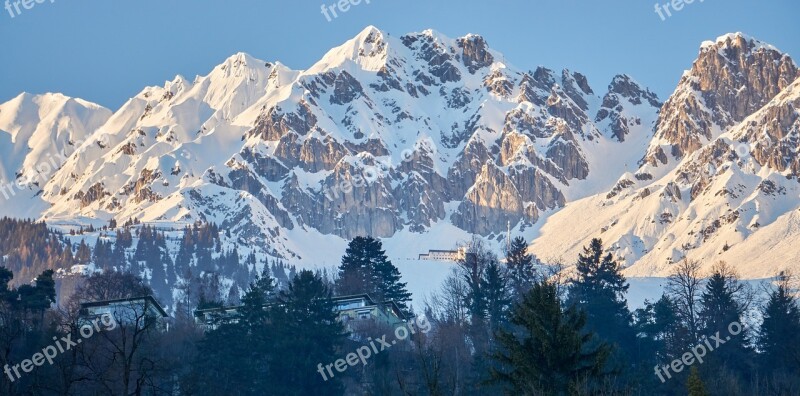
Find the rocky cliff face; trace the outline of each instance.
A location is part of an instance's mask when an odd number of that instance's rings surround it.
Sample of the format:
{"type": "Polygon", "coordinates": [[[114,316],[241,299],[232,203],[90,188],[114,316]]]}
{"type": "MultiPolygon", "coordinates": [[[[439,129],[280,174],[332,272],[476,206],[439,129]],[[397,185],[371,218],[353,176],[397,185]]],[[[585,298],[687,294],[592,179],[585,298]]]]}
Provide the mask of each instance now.
{"type": "Polygon", "coordinates": [[[111,137],[108,147],[92,149],[88,160],[70,160],[44,189],[43,197],[52,204],[44,217],[70,217],[78,206],[86,216],[178,222],[214,219],[242,232],[241,239],[256,244],[271,244],[277,255],[287,257],[296,253],[283,241],[285,232],[312,232],[350,238],[363,234],[389,238],[399,232],[422,233],[439,223],[449,223],[466,232],[489,236],[503,233],[508,226],[525,227],[536,223],[542,214],[564,206],[569,195],[580,195],[580,185],[601,186],[609,181],[605,172],[595,170],[596,162],[620,169],[626,160],[602,158],[608,148],[624,149],[626,138],[649,139],[659,99],[626,76],[618,76],[600,97],[582,74],[565,70],[559,73],[540,67],[532,71],[517,70],[497,61],[504,57],[491,49],[483,38],[473,34],[453,40],[431,30],[395,38],[371,26],[347,43],[333,49],[307,71],[295,71],[242,54],[234,55],[207,75],[190,82],[180,76],[163,87],[149,87],[119,109],[101,129],[111,137]],[[218,217],[227,210],[248,214],[218,217]]]}
{"type": "Polygon", "coordinates": [[[634,116],[626,116],[624,112],[626,108],[626,102],[635,105],[646,104],[655,108],[661,108],[662,105],[655,94],[642,87],[628,76],[622,75],[614,78],[608,88],[608,92],[603,98],[602,105],[595,118],[595,122],[600,123],[607,121],[610,132],[621,142],[631,133],[632,128],[642,125],[642,118],[634,116]]]}
{"type": "Polygon", "coordinates": [[[575,202],[549,219],[531,248],[540,255],[563,253],[574,255],[592,237],[602,237],[610,252],[627,265],[629,275],[649,276],[670,274],[674,263],[687,258],[697,260],[708,267],[721,260],[730,263],[744,276],[756,278],[773,276],[782,270],[796,266],[796,244],[800,242],[800,113],[800,76],[792,59],[772,47],[740,34],[732,34],[704,44],[691,70],[684,75],[678,88],[661,109],[656,132],[643,165],[635,172],[622,175],[613,188],[604,193],[575,202]]]}
{"type": "Polygon", "coordinates": [[[771,276],[777,262],[787,262],[800,239],[799,174],[800,170],[799,71],[793,61],[775,48],[739,33],[702,44],[699,56],[666,103],[629,76],[617,75],[603,92],[592,87],[583,74],[567,70],[557,72],[542,66],[529,70],[510,68],[482,37],[473,34],[453,40],[431,30],[394,37],[372,27],[330,51],[308,70],[297,71],[243,54],[234,55],[205,75],[189,80],[179,76],[160,87],[147,87],[113,113],[86,102],[66,98],[32,99],[24,95],[0,106],[0,150],[3,138],[28,136],[32,156],[0,156],[5,176],[37,171],[44,152],[32,136],[67,148],[74,137],[89,142],[79,154],[67,155],[49,180],[32,186],[2,207],[53,222],[127,220],[132,218],[179,228],[194,221],[212,221],[224,228],[226,243],[297,262],[317,252],[319,243],[343,243],[343,238],[365,235],[426,242],[429,236],[444,235],[448,240],[476,233],[501,244],[508,225],[534,242],[531,249],[542,257],[573,257],[592,238],[600,236],[634,275],[666,274],[674,261],[689,257],[711,263],[719,258],[748,265],[742,272],[754,276],[771,276]]]}
{"type": "Polygon", "coordinates": [[[692,153],[766,104],[800,75],[800,71],[789,56],[766,44],[740,33],[724,35],[713,42],[704,42],[697,59],[681,79],[675,92],[663,106],[657,125],[656,138],[642,162],[655,167],[669,163],[669,159],[680,159],[692,153]]]}

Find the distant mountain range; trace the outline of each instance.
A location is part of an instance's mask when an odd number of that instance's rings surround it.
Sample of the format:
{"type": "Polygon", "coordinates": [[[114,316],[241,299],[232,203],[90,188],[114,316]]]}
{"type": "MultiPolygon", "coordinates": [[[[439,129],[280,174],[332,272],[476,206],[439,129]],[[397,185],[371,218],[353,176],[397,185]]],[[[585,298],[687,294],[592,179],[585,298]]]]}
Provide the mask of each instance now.
{"type": "Polygon", "coordinates": [[[560,256],[570,261],[592,237],[601,237],[611,251],[625,263],[629,275],[651,276],[669,273],[671,263],[688,257],[708,264],[725,259],[748,277],[769,276],[786,267],[799,267],[800,221],[800,72],[791,58],[773,47],[737,32],[702,44],[698,57],[665,103],[628,75],[618,75],[604,88],[592,87],[584,75],[568,70],[515,68],[476,34],[453,39],[431,30],[395,37],[370,26],[354,38],[328,52],[307,71],[292,70],[278,62],[266,62],[241,53],[228,58],[207,75],[188,80],[180,76],[160,87],[147,87],[114,112],[92,103],[55,94],[22,94],[0,106],[0,183],[0,215],[41,219],[55,225],[123,223],[132,218],[176,227],[199,220],[219,224],[225,244],[297,264],[309,261],[335,263],[345,240],[361,234],[382,237],[392,254],[410,256],[479,234],[501,249],[508,229],[532,241],[531,250],[542,258],[560,256]]]}

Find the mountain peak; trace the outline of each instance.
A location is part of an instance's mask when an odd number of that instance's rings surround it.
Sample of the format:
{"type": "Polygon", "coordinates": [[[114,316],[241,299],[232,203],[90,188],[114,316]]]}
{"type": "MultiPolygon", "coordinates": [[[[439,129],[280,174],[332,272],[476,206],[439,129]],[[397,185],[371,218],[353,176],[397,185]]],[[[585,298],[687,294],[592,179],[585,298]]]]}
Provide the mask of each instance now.
{"type": "Polygon", "coordinates": [[[379,29],[370,25],[364,29],[354,37],[341,45],[332,49],[326,53],[324,57],[313,66],[306,71],[306,74],[312,74],[324,72],[332,68],[342,67],[347,64],[355,64],[363,70],[376,71],[380,70],[385,64],[388,57],[388,46],[385,33],[379,29]]]}
{"type": "Polygon", "coordinates": [[[617,74],[612,80],[608,87],[608,91],[612,93],[616,93],[632,100],[643,99],[649,102],[651,106],[658,108],[662,105],[658,99],[657,95],[628,75],[626,74],[617,74]]]}
{"type": "MultiPolygon", "coordinates": [[[[418,34],[442,41],[446,41],[448,42],[452,40],[449,37],[435,29],[427,29],[418,34]]],[[[415,35],[413,33],[409,35],[415,35]]]]}
{"type": "Polygon", "coordinates": [[[714,48],[720,49],[731,48],[741,48],[750,51],[755,51],[762,49],[779,52],[782,52],[774,46],[741,32],[733,32],[718,37],[713,41],[704,41],[701,45],[701,51],[702,51],[714,48]]]}
{"type": "Polygon", "coordinates": [[[217,66],[223,70],[230,68],[251,67],[251,68],[258,67],[263,67],[265,62],[254,57],[244,52],[238,52],[228,57],[221,65],[217,66]]]}
{"type": "Polygon", "coordinates": [[[370,37],[374,35],[380,35],[382,36],[386,34],[381,30],[373,25],[369,25],[363,29],[360,33],[355,36],[355,38],[365,40],[370,37]]]}
{"type": "Polygon", "coordinates": [[[692,153],[766,104],[776,95],[800,76],[800,71],[789,56],[779,51],[773,46],[741,33],[731,33],[719,37],[715,42],[704,42],[699,53],[690,70],[685,73],[675,91],[665,104],[658,122],[656,135],[662,143],[670,142],[662,148],[660,143],[650,148],[646,161],[651,165],[668,163],[668,151],[676,160],[692,153]]]}

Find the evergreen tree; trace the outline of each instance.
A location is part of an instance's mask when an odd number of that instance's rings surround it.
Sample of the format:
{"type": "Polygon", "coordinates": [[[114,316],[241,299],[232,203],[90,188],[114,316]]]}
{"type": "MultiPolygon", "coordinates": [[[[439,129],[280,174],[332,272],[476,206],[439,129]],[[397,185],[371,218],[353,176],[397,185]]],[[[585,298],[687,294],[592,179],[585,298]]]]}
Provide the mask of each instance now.
{"type": "Polygon", "coordinates": [[[509,394],[567,395],[579,381],[592,381],[601,379],[610,348],[607,344],[592,342],[593,335],[585,331],[586,315],[573,306],[563,310],[555,285],[547,283],[536,283],[533,287],[511,311],[510,323],[514,326],[514,330],[500,330],[497,335],[500,351],[492,355],[499,365],[491,370],[492,379],[506,386],[509,394]]]}
{"type": "Polygon", "coordinates": [[[709,393],[706,391],[704,383],[700,377],[699,372],[696,366],[692,366],[690,372],[687,383],[688,396],[709,396],[709,393]]]}
{"type": "Polygon", "coordinates": [[[663,294],[656,303],[645,302],[645,307],[636,311],[634,329],[644,337],[639,347],[644,349],[642,356],[651,356],[658,361],[670,361],[681,356],[691,345],[691,341],[688,328],[681,322],[676,305],[667,294],[663,294]]]}
{"type": "Polygon", "coordinates": [[[273,365],[271,389],[275,394],[290,395],[331,395],[344,393],[339,377],[330,378],[329,373],[325,373],[327,381],[320,375],[309,376],[309,372],[316,371],[319,365],[335,361],[346,336],[343,325],[339,322],[330,291],[323,280],[310,271],[302,270],[290,283],[287,290],[281,291],[273,311],[275,339],[275,358],[280,364],[273,365]]]}
{"type": "Polygon", "coordinates": [[[400,281],[401,275],[398,270],[388,259],[379,240],[369,237],[356,237],[349,244],[339,268],[339,276],[336,283],[336,287],[338,295],[345,295],[366,293],[370,295],[380,303],[392,299],[403,311],[408,311],[407,303],[410,299],[410,294],[407,290],[406,283],[400,281]]]}
{"type": "Polygon", "coordinates": [[[749,341],[747,332],[741,324],[744,310],[741,304],[737,301],[736,293],[740,286],[737,280],[723,271],[717,269],[707,281],[700,299],[700,305],[698,316],[703,328],[700,332],[701,337],[709,338],[718,336],[725,339],[725,343],[715,350],[713,355],[708,357],[708,365],[717,368],[725,366],[736,371],[740,374],[745,374],[749,372],[752,358],[748,345],[749,341]],[[731,335],[729,331],[733,323],[738,323],[741,333],[731,335]]]}
{"type": "Polygon", "coordinates": [[[34,286],[28,285],[22,285],[17,290],[19,297],[19,304],[27,310],[40,313],[42,316],[49,307],[56,302],[56,291],[55,287],[54,274],[54,270],[46,270],[36,277],[34,286]]]}
{"type": "Polygon", "coordinates": [[[88,264],[90,261],[92,255],[91,250],[84,240],[81,240],[74,258],[78,264],[88,264]]]}
{"type": "Polygon", "coordinates": [[[124,270],[127,266],[126,250],[132,246],[132,236],[129,229],[117,230],[116,238],[112,255],[110,266],[119,270],[124,270]]]}
{"type": "Polygon", "coordinates": [[[106,243],[102,239],[98,239],[92,252],[92,261],[98,269],[106,270],[110,268],[113,254],[113,250],[110,242],[106,243]]]}
{"type": "Polygon", "coordinates": [[[487,248],[479,238],[473,238],[467,246],[464,256],[458,262],[460,272],[467,287],[467,291],[465,297],[465,301],[469,314],[472,327],[481,326],[485,321],[487,313],[488,300],[483,286],[485,282],[487,267],[497,262],[497,258],[491,250],[487,248]]]}
{"type": "Polygon", "coordinates": [[[190,267],[193,256],[194,246],[192,242],[191,234],[191,230],[187,228],[184,231],[184,235],[180,244],[179,249],[177,255],[175,259],[175,265],[176,269],[179,273],[183,273],[190,267]]]}
{"type": "Polygon", "coordinates": [[[401,281],[402,277],[397,267],[392,264],[387,257],[382,249],[380,241],[373,239],[372,252],[373,285],[377,286],[374,293],[381,302],[391,300],[395,302],[399,308],[410,315],[408,303],[411,299],[411,294],[407,289],[407,283],[401,281]]]}
{"type": "Polygon", "coordinates": [[[761,353],[761,361],[764,373],[771,373],[779,371],[790,373],[800,377],[800,309],[796,298],[790,293],[786,284],[782,282],[777,289],[771,292],[769,301],[762,311],[763,319],[758,340],[758,346],[761,353]]]}
{"type": "Polygon", "coordinates": [[[511,293],[505,273],[496,261],[492,261],[487,267],[484,275],[481,288],[486,298],[487,318],[490,333],[494,333],[498,330],[505,324],[512,300],[511,293]]]}
{"type": "Polygon", "coordinates": [[[239,291],[239,287],[235,284],[231,285],[227,294],[226,301],[226,306],[236,306],[240,304],[241,300],[239,291]]]}
{"type": "Polygon", "coordinates": [[[9,282],[14,278],[13,272],[9,270],[5,267],[0,267],[0,301],[10,301],[12,297],[11,296],[11,290],[9,286],[9,282]]]}
{"type": "Polygon", "coordinates": [[[338,277],[336,285],[338,295],[350,295],[374,292],[375,286],[373,282],[372,270],[369,256],[368,255],[368,239],[363,237],[356,237],[350,241],[340,264],[338,277]]]}
{"type": "Polygon", "coordinates": [[[509,283],[515,299],[520,299],[532,286],[535,282],[536,273],[533,264],[533,259],[531,255],[527,253],[527,244],[522,236],[512,239],[508,252],[506,254],[506,262],[508,270],[509,283]]]}
{"type": "Polygon", "coordinates": [[[598,334],[599,338],[615,343],[629,353],[635,348],[635,336],[632,326],[632,316],[627,307],[627,302],[624,296],[629,286],[618,265],[611,254],[603,254],[603,247],[601,239],[593,239],[580,255],[576,267],[578,277],[570,284],[568,303],[573,304],[587,313],[587,327],[598,334]]]}
{"type": "Polygon", "coordinates": [[[267,269],[252,282],[243,299],[239,312],[239,320],[233,323],[224,323],[217,328],[207,332],[197,347],[198,353],[192,364],[191,371],[182,382],[183,391],[188,394],[209,395],[227,394],[236,396],[263,395],[266,389],[273,389],[273,366],[282,364],[275,356],[275,333],[269,307],[274,301],[274,282],[267,269]]]}
{"type": "Polygon", "coordinates": [[[309,271],[303,271],[289,284],[287,289],[275,296],[274,281],[269,275],[269,270],[266,265],[261,275],[253,282],[243,298],[238,322],[222,324],[217,328],[208,332],[198,346],[198,354],[192,365],[192,370],[183,382],[184,393],[210,395],[219,394],[244,395],[278,394],[285,395],[329,394],[334,395],[343,393],[340,378],[330,378],[326,381],[316,373],[318,364],[332,362],[339,357],[337,353],[346,336],[343,326],[338,320],[331,293],[322,280],[309,271]]]}
{"type": "Polygon", "coordinates": [[[276,279],[277,284],[283,287],[288,286],[290,279],[286,272],[286,269],[283,263],[279,261],[274,261],[271,268],[273,275],[276,279]]]}
{"type": "Polygon", "coordinates": [[[275,297],[275,280],[270,276],[268,268],[265,266],[261,274],[251,284],[249,289],[242,298],[242,305],[240,312],[244,323],[251,327],[251,330],[255,331],[268,323],[268,312],[264,309],[275,297]]]}

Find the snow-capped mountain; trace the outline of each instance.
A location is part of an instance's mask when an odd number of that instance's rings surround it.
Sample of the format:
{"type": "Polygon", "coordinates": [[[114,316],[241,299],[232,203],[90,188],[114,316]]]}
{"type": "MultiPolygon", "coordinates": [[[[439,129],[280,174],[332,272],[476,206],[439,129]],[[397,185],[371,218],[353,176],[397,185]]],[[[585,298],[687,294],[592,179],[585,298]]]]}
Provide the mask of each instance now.
{"type": "MultiPolygon", "coordinates": [[[[160,87],[147,87],[112,114],[96,105],[96,115],[68,131],[88,142],[78,155],[71,155],[47,182],[34,187],[43,203],[34,216],[52,223],[139,219],[143,222],[182,223],[213,221],[226,231],[226,241],[296,263],[324,256],[320,243],[342,245],[347,238],[367,234],[384,238],[390,248],[416,249],[447,248],[469,234],[479,234],[501,245],[508,226],[534,241],[533,250],[541,255],[573,253],[592,237],[602,236],[637,274],[660,273],[667,257],[676,261],[686,252],[709,252],[727,243],[727,252],[752,251],[751,243],[771,227],[784,232],[793,219],[782,217],[798,204],[796,159],[787,162],[784,157],[797,151],[796,135],[786,125],[793,125],[797,69],[791,59],[770,46],[736,33],[702,45],[699,57],[666,104],[628,75],[615,76],[604,90],[595,88],[578,72],[512,66],[479,35],[450,38],[432,30],[395,37],[370,26],[355,37],[331,50],[304,72],[239,53],[191,82],[180,76],[160,87]],[[723,150],[737,149],[742,141],[753,145],[748,158],[734,160],[723,150]],[[687,232],[700,226],[711,238],[705,243],[687,239],[687,232]],[[745,128],[752,122],[774,129],[767,135],[745,128]],[[726,227],[739,230],[740,240],[725,234],[726,227]],[[704,176],[712,159],[715,174],[704,176]],[[737,195],[719,194],[723,187],[737,195]]],[[[4,120],[62,135],[14,104],[19,98],[2,105],[0,129],[11,131],[4,120]]],[[[20,160],[2,163],[4,173],[26,172],[20,160]]],[[[29,138],[26,142],[35,151],[51,144],[29,138]]],[[[2,204],[13,212],[17,201],[2,204]]],[[[15,146],[0,141],[0,151],[15,146]]]]}
{"type": "Polygon", "coordinates": [[[659,105],[658,99],[627,76],[616,76],[605,93],[596,94],[583,75],[565,70],[559,73],[541,67],[525,72],[504,63],[504,56],[490,49],[482,36],[470,35],[454,40],[431,30],[395,38],[371,26],[331,52],[306,71],[294,71],[238,53],[206,75],[190,82],[180,76],[163,87],[147,87],[95,130],[91,139],[109,142],[88,147],[83,155],[72,157],[43,189],[42,197],[53,205],[41,214],[50,221],[80,218],[183,222],[202,220],[217,222],[241,241],[287,258],[302,254],[284,233],[296,229],[344,238],[367,234],[389,238],[399,232],[421,233],[438,223],[450,223],[470,234],[503,234],[509,222],[515,227],[532,226],[543,212],[556,210],[572,199],[609,188],[619,173],[639,159],[649,140],[659,105]]]}
{"type": "Polygon", "coordinates": [[[732,34],[702,44],[698,59],[661,110],[655,137],[639,171],[622,176],[615,187],[607,192],[572,203],[547,220],[532,248],[541,254],[560,252],[577,253],[581,240],[600,235],[613,252],[629,266],[627,273],[631,275],[668,275],[672,264],[684,258],[695,259],[708,266],[720,260],[727,261],[748,277],[769,277],[784,269],[796,266],[798,255],[796,247],[800,239],[800,186],[797,179],[800,174],[800,74],[793,60],[773,47],[741,34],[732,34]],[[653,180],[652,174],[664,175],[653,180]]]}
{"type": "Polygon", "coordinates": [[[111,111],[96,104],[58,94],[34,95],[23,93],[13,99],[0,105],[0,202],[0,216],[38,217],[47,205],[37,197],[41,189],[51,178],[54,172],[62,166],[70,156],[79,152],[87,146],[87,137],[91,134],[111,116],[111,111]]]}
{"type": "Polygon", "coordinates": [[[656,136],[642,162],[648,164],[639,173],[639,177],[652,177],[650,173],[663,176],[663,171],[652,169],[669,163],[673,163],[694,152],[739,123],[745,118],[765,105],[777,94],[796,80],[800,72],[792,59],[774,47],[741,33],[733,33],[702,43],[698,57],[690,69],[684,73],[675,91],[664,105],[656,126],[656,136]]]}

